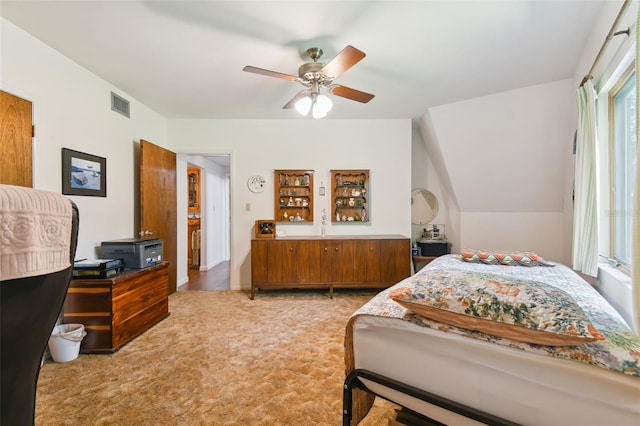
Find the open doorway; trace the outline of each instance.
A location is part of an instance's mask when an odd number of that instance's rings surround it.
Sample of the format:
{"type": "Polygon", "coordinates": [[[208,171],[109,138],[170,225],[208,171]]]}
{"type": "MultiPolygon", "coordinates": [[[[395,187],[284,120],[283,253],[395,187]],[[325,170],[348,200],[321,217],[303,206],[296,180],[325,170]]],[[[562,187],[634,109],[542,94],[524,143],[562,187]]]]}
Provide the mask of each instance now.
{"type": "Polygon", "coordinates": [[[187,161],[188,204],[187,227],[187,268],[189,281],[178,290],[228,290],[230,286],[230,274],[229,269],[230,251],[230,155],[206,155],[189,155],[187,161]],[[198,185],[193,185],[197,181],[198,185]]]}

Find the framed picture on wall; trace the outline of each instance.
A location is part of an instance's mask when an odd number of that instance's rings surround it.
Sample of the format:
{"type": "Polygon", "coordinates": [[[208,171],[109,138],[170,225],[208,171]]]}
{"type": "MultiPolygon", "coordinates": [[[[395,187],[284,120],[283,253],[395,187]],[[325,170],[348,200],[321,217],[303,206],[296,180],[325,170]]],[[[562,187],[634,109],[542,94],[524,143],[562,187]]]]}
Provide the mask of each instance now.
{"type": "Polygon", "coordinates": [[[69,195],[77,195],[106,197],[106,158],[96,156],[72,150],[66,148],[62,148],[62,194],[69,195]]]}

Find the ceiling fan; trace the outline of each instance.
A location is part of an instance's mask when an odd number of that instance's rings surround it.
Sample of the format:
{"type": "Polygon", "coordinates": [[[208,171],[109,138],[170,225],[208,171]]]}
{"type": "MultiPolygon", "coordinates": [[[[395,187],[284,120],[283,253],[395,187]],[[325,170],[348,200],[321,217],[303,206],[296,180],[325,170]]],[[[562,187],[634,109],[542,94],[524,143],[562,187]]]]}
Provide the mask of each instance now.
{"type": "Polygon", "coordinates": [[[334,95],[363,103],[366,103],[373,99],[374,95],[348,87],[332,83],[335,79],[366,56],[363,52],[352,46],[348,45],[326,64],[318,61],[323,52],[320,48],[315,47],[307,49],[306,54],[313,60],[298,67],[298,76],[268,70],[251,66],[244,66],[244,71],[301,83],[306,88],[294,96],[282,109],[296,108],[301,114],[308,115],[311,111],[313,118],[323,118],[331,108],[332,104],[331,100],[319,92],[322,88],[334,95]]]}

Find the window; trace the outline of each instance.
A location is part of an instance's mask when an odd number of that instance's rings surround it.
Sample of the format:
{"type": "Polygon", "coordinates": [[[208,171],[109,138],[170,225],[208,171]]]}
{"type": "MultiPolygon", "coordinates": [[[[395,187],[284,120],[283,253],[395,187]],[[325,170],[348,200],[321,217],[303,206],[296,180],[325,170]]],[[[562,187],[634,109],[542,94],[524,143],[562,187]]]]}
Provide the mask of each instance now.
{"type": "Polygon", "coordinates": [[[610,195],[611,219],[610,228],[611,232],[610,245],[611,255],[615,260],[628,267],[631,265],[633,196],[634,190],[633,180],[635,175],[637,153],[636,114],[636,84],[635,73],[631,67],[609,93],[610,117],[610,195]]]}

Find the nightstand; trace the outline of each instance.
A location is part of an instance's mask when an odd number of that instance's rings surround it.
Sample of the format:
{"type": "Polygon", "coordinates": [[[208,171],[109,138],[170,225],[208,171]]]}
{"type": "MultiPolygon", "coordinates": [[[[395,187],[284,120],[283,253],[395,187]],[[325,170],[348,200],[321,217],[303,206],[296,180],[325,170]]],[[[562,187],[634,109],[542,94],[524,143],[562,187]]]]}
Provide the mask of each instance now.
{"type": "Polygon", "coordinates": [[[447,240],[440,240],[418,239],[417,244],[420,248],[420,254],[423,256],[439,256],[449,254],[451,245],[447,240]]]}
{"type": "Polygon", "coordinates": [[[438,257],[450,253],[450,243],[446,240],[432,240],[422,239],[417,241],[417,245],[419,246],[421,255],[417,256],[412,256],[413,265],[414,269],[414,273],[419,271],[423,267],[438,257]]]}
{"type": "Polygon", "coordinates": [[[421,269],[432,261],[438,257],[439,256],[427,256],[413,255],[412,258],[414,273],[418,272],[421,269]]]}

